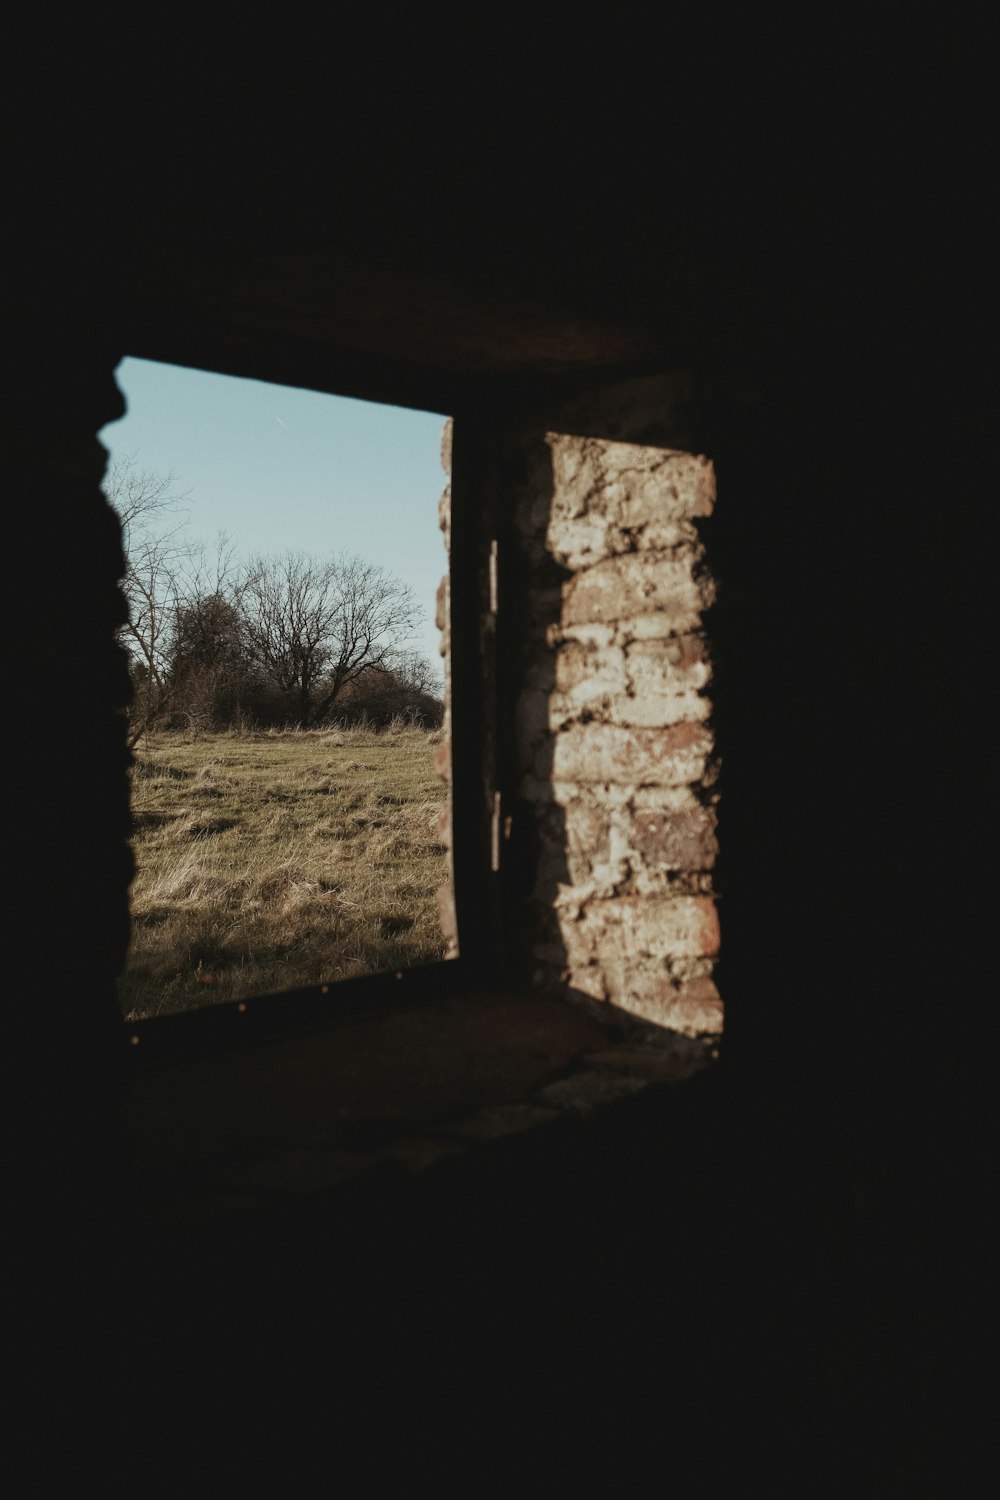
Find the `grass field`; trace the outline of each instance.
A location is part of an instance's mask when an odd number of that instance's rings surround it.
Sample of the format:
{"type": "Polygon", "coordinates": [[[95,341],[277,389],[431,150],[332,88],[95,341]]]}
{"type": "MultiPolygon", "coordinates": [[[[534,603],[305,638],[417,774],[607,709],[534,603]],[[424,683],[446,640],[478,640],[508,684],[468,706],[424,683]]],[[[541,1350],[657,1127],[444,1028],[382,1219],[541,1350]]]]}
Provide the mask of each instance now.
{"type": "Polygon", "coordinates": [[[436,891],[449,877],[437,823],[446,792],[433,770],[433,754],[439,735],[412,729],[377,733],[352,729],[283,733],[150,736],[137,747],[132,783],[137,875],[132,888],[133,936],[119,1000],[126,1019],[157,1016],[219,1002],[438,960],[445,955],[438,925],[436,891]]]}

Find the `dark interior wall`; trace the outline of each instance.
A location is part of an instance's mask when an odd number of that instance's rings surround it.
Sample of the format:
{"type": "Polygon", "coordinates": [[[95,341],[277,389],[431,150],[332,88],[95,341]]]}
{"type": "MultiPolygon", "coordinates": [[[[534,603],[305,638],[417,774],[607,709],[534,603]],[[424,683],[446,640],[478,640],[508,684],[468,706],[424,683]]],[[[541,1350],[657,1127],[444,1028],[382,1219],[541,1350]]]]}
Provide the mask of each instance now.
{"type": "Polygon", "coordinates": [[[30,1041],[32,1056],[64,1049],[70,1055],[95,1031],[105,1041],[118,1016],[112,984],[128,940],[127,884],[130,878],[124,709],[129,692],[126,661],[113,636],[125,608],[118,584],[123,564],[119,526],[101,491],[106,455],[95,432],[124,409],[112,372],[119,356],[106,328],[82,306],[53,292],[44,319],[7,320],[4,483],[12,509],[12,567],[8,590],[9,715],[20,731],[11,746],[15,776],[8,845],[19,967],[18,987],[26,1002],[4,1007],[5,1051],[30,1041]]]}
{"type": "MultiPolygon", "coordinates": [[[[977,1041],[990,960],[976,937],[992,925],[968,872],[983,862],[973,808],[989,800],[981,742],[983,641],[982,517],[975,494],[986,472],[983,442],[954,388],[925,424],[921,382],[895,358],[868,373],[833,362],[778,386],[748,427],[734,423],[717,459],[720,497],[715,557],[722,585],[714,622],[719,739],[727,772],[720,821],[723,957],[719,975],[732,1055],[754,1063],[744,1078],[749,1113],[763,1123],[772,1181],[787,1227],[806,1225],[815,1351],[821,1325],[841,1330],[827,1345],[854,1348],[848,1380],[830,1387],[853,1391],[860,1406],[881,1399],[885,1441],[912,1455],[942,1442],[942,1422],[971,1399],[970,1377],[980,1351],[974,1310],[981,1299],[984,1233],[977,1187],[988,1177],[984,1124],[991,1084],[977,1041]],[[917,1411],[926,1413],[920,1435],[908,1423],[917,1411]]],[[[927,1473],[893,1481],[932,1493],[942,1480],[927,1473]]]]}
{"type": "MultiPolygon", "coordinates": [[[[691,1468],[791,1472],[840,1494],[853,1461],[859,1494],[929,1493],[970,1456],[946,1423],[975,1354],[988,1081],[980,1039],[991,1010],[982,820],[991,796],[984,715],[991,397],[984,357],[984,255],[968,40],[922,51],[885,37],[841,88],[831,61],[758,36],[751,69],[678,45],[671,72],[621,43],[599,59],[535,34],[527,47],[480,42],[464,68],[344,48],[323,68],[274,69],[244,43],[159,67],[152,91],[127,56],[101,52],[90,74],[68,45],[49,69],[26,57],[13,120],[5,490],[19,533],[9,584],[19,766],[8,851],[18,905],[7,1006],[7,1137],[28,1204],[17,1245],[35,1390],[86,1381],[80,1326],[97,1340],[103,1311],[121,1307],[106,1073],[111,978],[126,939],[122,665],[112,646],[118,542],[98,492],[101,462],[92,434],[118,410],[110,372],[121,353],[174,350],[180,312],[220,367],[267,375],[259,350],[291,369],[306,347],[334,388],[463,406],[630,367],[694,370],[699,441],[718,469],[714,703],[725,770],[720,815],[725,1058],[715,1080],[686,1104],[534,1162],[528,1147],[498,1180],[456,1183],[438,1200],[358,1210],[355,1250],[331,1251],[332,1225],[281,1226],[263,1299],[254,1255],[219,1302],[220,1277],[180,1263],[171,1288],[148,1315],[150,1386],[179,1424],[190,1414],[168,1378],[215,1351],[191,1389],[201,1415],[212,1408],[211,1372],[232,1378],[256,1339],[254,1413],[267,1410],[273,1361],[341,1342],[357,1361],[332,1383],[292,1382],[310,1433],[346,1438],[321,1398],[329,1390],[356,1416],[379,1383],[390,1426],[417,1388],[425,1453],[522,1426],[529,1409],[557,1464],[609,1453],[624,1426],[669,1443],[668,1469],[692,1429],[691,1468]],[[313,287],[333,286],[321,315],[333,355],[317,357],[307,322],[313,287]],[[275,273],[276,256],[319,255],[317,272],[275,273]],[[756,1429],[749,1446],[706,1443],[719,1430],[756,1429]],[[358,1289],[346,1325],[334,1263],[358,1289]],[[451,1351],[448,1379],[429,1380],[430,1365],[451,1351]],[[66,710],[51,723],[51,679],[66,710]]],[[[217,1426],[251,1469],[237,1381],[217,1426]]],[[[226,1267],[245,1246],[204,1249],[226,1267]]]]}

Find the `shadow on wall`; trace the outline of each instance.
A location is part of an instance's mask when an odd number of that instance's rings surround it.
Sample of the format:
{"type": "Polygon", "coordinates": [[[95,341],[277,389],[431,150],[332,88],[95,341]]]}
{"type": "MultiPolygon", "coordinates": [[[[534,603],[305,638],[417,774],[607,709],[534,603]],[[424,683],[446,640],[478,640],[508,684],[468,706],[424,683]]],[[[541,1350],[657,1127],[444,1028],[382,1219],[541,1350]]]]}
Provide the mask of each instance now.
{"type": "Polygon", "coordinates": [[[529,899],[530,958],[536,982],[561,985],[691,1038],[718,1039],[722,1029],[722,1004],[713,978],[720,937],[711,876],[716,857],[717,769],[706,688],[712,671],[702,618],[714,595],[696,522],[712,513],[715,495],[714,470],[706,458],[657,445],[537,430],[523,435],[516,493],[510,495],[520,598],[528,621],[520,639],[514,757],[519,780],[517,871],[529,899]]]}

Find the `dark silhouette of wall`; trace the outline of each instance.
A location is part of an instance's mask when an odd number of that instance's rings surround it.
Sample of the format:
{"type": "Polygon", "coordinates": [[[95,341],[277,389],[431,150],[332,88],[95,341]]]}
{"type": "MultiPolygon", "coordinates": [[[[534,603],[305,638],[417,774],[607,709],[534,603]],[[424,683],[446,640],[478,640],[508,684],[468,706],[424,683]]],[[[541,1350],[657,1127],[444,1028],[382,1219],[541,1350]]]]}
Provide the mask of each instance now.
{"type": "Polygon", "coordinates": [[[989,804],[983,702],[991,392],[982,355],[986,229],[978,196],[973,37],[867,36],[863,59],[853,39],[731,35],[703,51],[682,8],[672,68],[638,40],[618,53],[543,34],[476,48],[426,81],[412,45],[342,51],[334,78],[242,41],[177,57],[165,39],[150,90],[130,49],[65,43],[58,57],[28,51],[11,93],[4,464],[9,515],[10,910],[3,1088],[10,1199],[12,1364],[22,1396],[11,1424],[33,1473],[68,1456],[79,1473],[141,1493],[174,1493],[184,1473],[224,1493],[273,1472],[304,1491],[335,1481],[360,1487],[391,1461],[460,1490],[539,1487],[543,1473],[623,1484],[642,1457],[682,1493],[966,1494],[976,1457],[969,1420],[985,1264],[978,1210],[985,1175],[986,1019],[983,813],[989,804]],[[147,1245],[127,1195],[113,982],[128,940],[123,657],[113,643],[121,559],[94,432],[121,408],[111,373],[126,352],[453,411],[458,421],[509,406],[543,417],[574,386],[649,371],[682,372],[689,394],[676,445],[713,456],[721,498],[713,526],[715,715],[724,766],[720,872],[726,1041],[720,1067],[685,1090],[624,1106],[547,1142],[523,1137],[493,1159],[405,1189],[375,1184],[258,1225],[147,1245]],[[53,679],[65,709],[52,723],[53,679]]]}

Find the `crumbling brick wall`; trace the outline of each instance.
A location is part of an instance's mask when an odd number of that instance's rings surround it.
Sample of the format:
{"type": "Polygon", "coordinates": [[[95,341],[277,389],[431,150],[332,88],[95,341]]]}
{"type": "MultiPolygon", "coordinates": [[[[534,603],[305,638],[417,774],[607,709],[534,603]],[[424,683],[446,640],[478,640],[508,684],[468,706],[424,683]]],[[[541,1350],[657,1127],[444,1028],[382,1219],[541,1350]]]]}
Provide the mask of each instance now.
{"type": "MultiPolygon", "coordinates": [[[[653,445],[549,431],[519,436],[517,457],[503,486],[503,503],[514,518],[499,605],[517,620],[501,637],[515,657],[514,814],[531,825],[527,899],[527,940],[536,981],[573,989],[689,1035],[717,1035],[722,1029],[722,1006],[713,976],[720,940],[712,877],[716,856],[716,764],[708,698],[711,664],[702,620],[713,593],[697,524],[714,509],[715,485],[713,466],[705,457],[653,445]]],[[[447,651],[447,585],[439,596],[442,649],[447,651]]],[[[442,526],[448,525],[448,491],[442,503],[442,526]]]]}
{"type": "Polygon", "coordinates": [[[715,767],[706,688],[712,671],[701,617],[713,594],[695,521],[710,514],[715,500],[714,472],[705,457],[634,444],[548,432],[531,452],[515,514],[516,536],[527,567],[526,667],[517,705],[517,739],[522,796],[537,824],[539,852],[534,895],[537,978],[558,982],[690,1035],[721,1031],[721,1006],[712,975],[720,938],[711,875],[716,856],[715,767]]]}

